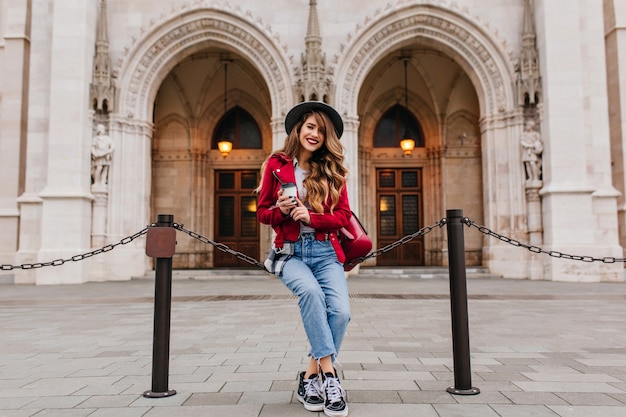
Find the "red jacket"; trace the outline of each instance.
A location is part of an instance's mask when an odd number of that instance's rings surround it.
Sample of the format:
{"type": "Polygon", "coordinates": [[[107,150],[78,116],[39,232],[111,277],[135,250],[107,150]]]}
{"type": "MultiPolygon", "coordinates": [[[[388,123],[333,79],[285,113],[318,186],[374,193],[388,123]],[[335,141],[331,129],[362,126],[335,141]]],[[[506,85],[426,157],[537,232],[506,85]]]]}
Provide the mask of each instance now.
{"type": "MultiPolygon", "coordinates": [[[[274,243],[275,247],[282,247],[285,240],[290,241],[297,241],[300,233],[300,222],[295,221],[290,217],[284,217],[276,203],[281,183],[274,177],[273,172],[284,182],[296,182],[293,160],[285,154],[274,154],[268,159],[263,176],[263,180],[257,206],[257,218],[262,223],[271,225],[276,234],[274,243]]],[[[345,256],[337,237],[337,230],[348,224],[352,214],[350,209],[346,186],[341,190],[338,202],[331,215],[329,201],[328,199],[323,205],[325,213],[317,213],[310,211],[311,223],[308,225],[316,230],[316,239],[323,240],[328,237],[334,248],[340,263],[345,262],[345,256]]]]}

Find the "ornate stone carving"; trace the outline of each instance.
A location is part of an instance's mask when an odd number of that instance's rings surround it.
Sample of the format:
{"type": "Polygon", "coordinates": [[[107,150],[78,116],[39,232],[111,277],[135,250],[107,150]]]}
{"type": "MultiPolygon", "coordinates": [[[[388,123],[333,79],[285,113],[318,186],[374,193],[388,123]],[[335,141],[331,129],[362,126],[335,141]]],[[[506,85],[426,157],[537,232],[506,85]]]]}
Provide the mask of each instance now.
{"type": "Polygon", "coordinates": [[[99,207],[106,207],[108,203],[108,192],[98,191],[92,191],[93,197],[94,195],[93,205],[99,207]]]}
{"type": "Polygon", "coordinates": [[[295,74],[298,79],[295,86],[296,96],[297,101],[306,100],[317,100],[329,102],[334,98],[334,85],[331,80],[331,73],[328,72],[326,66],[326,57],[321,48],[322,39],[320,33],[319,26],[319,21],[316,8],[317,4],[317,0],[310,0],[309,21],[308,19],[307,34],[305,38],[306,50],[302,55],[300,68],[296,68],[295,74]]]}
{"type": "Polygon", "coordinates": [[[527,202],[529,203],[536,202],[540,202],[540,195],[539,193],[540,187],[526,187],[526,194],[527,202]]]}
{"type": "Polygon", "coordinates": [[[111,67],[111,62],[109,52],[108,30],[107,23],[107,5],[106,0],[101,0],[101,2],[97,25],[97,35],[93,68],[93,79],[90,87],[91,101],[94,106],[93,110],[105,114],[115,110],[116,90],[112,80],[111,67]]]}
{"type": "MultiPolygon", "coordinates": [[[[414,14],[398,18],[394,16],[398,7],[392,8],[390,4],[384,11],[378,9],[373,18],[368,16],[364,21],[368,22],[374,20],[379,21],[388,18],[390,22],[371,34],[351,61],[346,73],[344,92],[341,97],[343,108],[350,108],[349,100],[354,100],[351,91],[355,80],[362,78],[361,73],[369,69],[368,62],[377,57],[379,52],[388,50],[401,39],[423,37],[440,41],[444,44],[451,46],[472,65],[472,70],[480,77],[488,103],[488,108],[503,113],[508,106],[505,83],[502,78],[502,74],[491,51],[485,46],[484,41],[477,38],[475,34],[482,32],[468,30],[444,16],[450,12],[443,7],[467,14],[467,7],[461,9],[456,2],[438,1],[441,6],[439,13],[433,14],[432,1],[417,2],[431,7],[422,10],[417,4],[414,14]]],[[[356,24],[356,30],[346,35],[346,43],[340,46],[340,52],[351,50],[354,46],[348,46],[354,39],[362,39],[362,32],[369,27],[365,24],[356,24]]],[[[493,33],[491,42],[495,45],[499,41],[503,61],[513,69],[513,63],[509,61],[514,54],[505,52],[507,43],[498,39],[498,33],[493,33]]],[[[335,55],[333,63],[337,65],[342,57],[335,55]]],[[[478,22],[476,17],[468,17],[467,22],[478,22]]],[[[400,0],[397,5],[405,4],[407,0],[400,0]]],[[[487,24],[480,24],[481,28],[488,28],[487,24]]]]}
{"type": "Polygon", "coordinates": [[[272,90],[281,95],[274,101],[288,107],[290,100],[285,96],[287,89],[285,85],[284,74],[277,62],[277,58],[254,33],[255,30],[263,34],[263,40],[271,39],[276,47],[286,54],[287,46],[282,43],[278,33],[273,33],[272,27],[259,18],[255,18],[250,11],[244,11],[238,6],[234,8],[231,4],[205,0],[197,0],[192,4],[187,4],[186,9],[187,20],[181,22],[179,9],[173,6],[169,14],[161,14],[159,19],[151,18],[148,30],[142,26],[140,34],[153,32],[163,27],[172,26],[170,30],[161,36],[148,48],[137,53],[141,54],[133,57],[130,53],[133,49],[137,39],[133,38],[131,45],[124,48],[124,56],[118,60],[114,74],[127,73],[132,70],[132,77],[125,88],[125,104],[130,110],[147,99],[148,90],[154,86],[146,80],[153,79],[157,71],[161,70],[165,61],[171,60],[173,55],[184,49],[203,42],[207,39],[216,39],[246,52],[250,59],[263,64],[261,68],[268,72],[268,78],[274,82],[272,90]],[[210,9],[236,16],[239,21],[221,19],[214,13],[205,13],[210,9]],[[196,19],[192,19],[194,12],[198,15],[196,19]]]}
{"type": "Polygon", "coordinates": [[[532,8],[529,0],[525,0],[524,18],[522,40],[522,50],[520,54],[519,61],[515,68],[518,74],[517,85],[518,105],[525,106],[536,105],[541,93],[541,79],[539,70],[538,53],[536,46],[536,36],[532,16],[532,8]]]}

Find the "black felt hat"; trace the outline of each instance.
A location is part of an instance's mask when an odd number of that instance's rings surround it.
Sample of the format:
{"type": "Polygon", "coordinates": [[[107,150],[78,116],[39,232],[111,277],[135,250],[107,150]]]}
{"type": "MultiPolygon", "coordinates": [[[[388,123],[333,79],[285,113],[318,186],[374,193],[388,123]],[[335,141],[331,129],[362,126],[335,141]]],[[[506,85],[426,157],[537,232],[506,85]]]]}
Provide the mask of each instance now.
{"type": "Polygon", "coordinates": [[[302,117],[305,114],[312,111],[317,111],[324,112],[331,120],[338,138],[342,136],[344,127],[342,119],[340,115],[332,106],[320,101],[308,101],[295,105],[287,114],[285,120],[285,128],[288,135],[290,133],[296,124],[302,117]]]}

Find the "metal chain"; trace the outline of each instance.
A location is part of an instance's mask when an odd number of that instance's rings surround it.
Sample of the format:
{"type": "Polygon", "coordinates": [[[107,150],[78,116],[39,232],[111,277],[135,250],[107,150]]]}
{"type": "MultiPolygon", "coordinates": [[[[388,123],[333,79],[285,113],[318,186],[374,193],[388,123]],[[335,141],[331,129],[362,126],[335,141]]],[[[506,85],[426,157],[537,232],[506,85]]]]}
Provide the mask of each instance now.
{"type": "MultiPolygon", "coordinates": [[[[371,253],[366,256],[354,259],[346,265],[352,266],[391,250],[401,245],[405,244],[418,237],[428,233],[437,227],[441,227],[447,223],[447,219],[443,218],[431,226],[425,227],[410,235],[408,235],[371,253]]],[[[253,258],[241,252],[236,251],[225,245],[211,240],[192,231],[187,230],[180,224],[174,223],[173,227],[204,243],[210,244],[222,251],[233,255],[242,260],[265,270],[265,266],[261,263],[253,258]]]]}
{"type": "Polygon", "coordinates": [[[442,218],[437,222],[430,226],[427,226],[422,228],[413,234],[407,235],[398,240],[376,250],[363,257],[357,258],[349,262],[346,266],[352,266],[365,261],[365,260],[376,257],[384,253],[391,251],[397,247],[407,243],[420,236],[423,236],[429,233],[436,228],[440,228],[447,224],[447,218],[442,218]]]}
{"type": "Polygon", "coordinates": [[[265,266],[257,260],[241,252],[232,249],[226,245],[221,243],[215,242],[195,232],[185,229],[182,224],[174,223],[173,226],[174,228],[183,232],[187,234],[191,237],[200,241],[204,243],[213,245],[218,249],[222,251],[230,254],[235,256],[239,259],[256,266],[261,268],[265,270],[265,266]]]}
{"type": "Polygon", "coordinates": [[[591,263],[592,262],[614,263],[621,262],[626,262],[626,258],[605,257],[599,258],[588,256],[571,255],[557,251],[548,251],[536,246],[525,244],[519,241],[497,233],[484,226],[478,225],[469,218],[466,217],[462,219],[462,223],[464,223],[468,226],[477,228],[483,234],[494,237],[513,246],[525,248],[531,252],[539,254],[546,254],[552,257],[591,263]]]}
{"type": "MultiPolygon", "coordinates": [[[[599,258],[591,256],[572,255],[556,251],[547,251],[537,246],[529,245],[495,232],[484,226],[478,224],[466,217],[461,221],[469,227],[474,227],[484,234],[498,239],[513,246],[525,248],[533,253],[548,255],[552,257],[585,262],[598,262],[609,263],[626,262],[626,258],[606,257],[599,258]]],[[[101,248],[65,259],[58,259],[46,262],[29,263],[18,265],[0,264],[0,271],[8,271],[16,269],[29,270],[52,266],[59,266],[69,262],[77,262],[114,249],[118,246],[127,244],[148,232],[148,226],[142,230],[132,235],[128,236],[113,244],[108,244],[101,248]]],[[[426,235],[436,228],[440,228],[447,224],[447,219],[443,218],[430,226],[424,227],[412,234],[407,235],[396,241],[374,251],[365,256],[353,260],[347,265],[352,266],[390,251],[413,240],[418,237],[426,235]]],[[[235,256],[239,259],[256,266],[265,269],[264,265],[257,260],[241,252],[232,249],[226,245],[211,240],[195,232],[185,229],[182,224],[173,223],[173,227],[204,243],[210,244],[222,251],[235,256]]]]}
{"type": "Polygon", "coordinates": [[[70,258],[64,259],[58,259],[47,262],[29,263],[18,265],[0,265],[0,270],[5,271],[9,271],[15,269],[21,269],[25,270],[36,269],[51,266],[59,266],[71,261],[72,262],[82,261],[83,260],[96,255],[113,250],[116,246],[128,244],[139,237],[147,233],[149,227],[147,227],[142,230],[134,234],[124,238],[117,243],[105,245],[104,247],[79,255],[75,255],[70,258]]]}

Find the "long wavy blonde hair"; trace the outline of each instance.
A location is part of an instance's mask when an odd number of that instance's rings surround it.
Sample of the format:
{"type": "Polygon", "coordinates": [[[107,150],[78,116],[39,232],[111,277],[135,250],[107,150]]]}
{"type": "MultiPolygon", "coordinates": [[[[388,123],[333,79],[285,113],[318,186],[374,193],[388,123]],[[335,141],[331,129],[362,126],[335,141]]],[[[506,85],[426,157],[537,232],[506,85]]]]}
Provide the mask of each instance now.
{"type": "MultiPolygon", "coordinates": [[[[301,146],[299,136],[302,127],[307,118],[313,115],[319,127],[319,132],[324,135],[324,142],[322,147],[313,153],[309,161],[310,173],[305,179],[303,184],[307,192],[303,203],[308,203],[314,212],[323,213],[323,203],[330,198],[330,212],[337,205],[341,191],[345,184],[345,177],[348,172],[343,163],[344,159],[342,146],[330,118],[324,112],[312,111],[302,116],[286,139],[283,148],[273,152],[285,154],[294,160],[300,153],[301,146]]],[[[263,173],[267,161],[263,165],[263,173]]]]}

